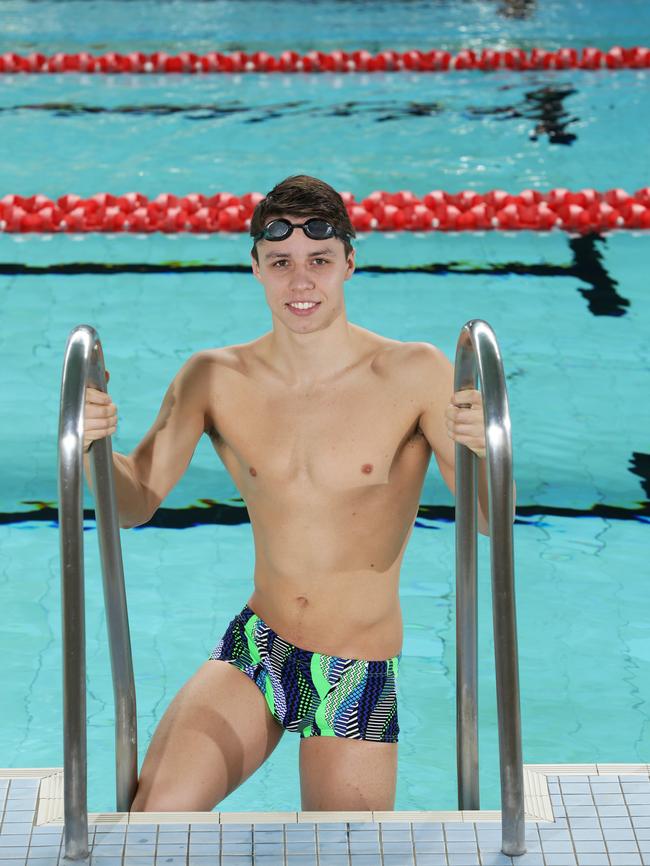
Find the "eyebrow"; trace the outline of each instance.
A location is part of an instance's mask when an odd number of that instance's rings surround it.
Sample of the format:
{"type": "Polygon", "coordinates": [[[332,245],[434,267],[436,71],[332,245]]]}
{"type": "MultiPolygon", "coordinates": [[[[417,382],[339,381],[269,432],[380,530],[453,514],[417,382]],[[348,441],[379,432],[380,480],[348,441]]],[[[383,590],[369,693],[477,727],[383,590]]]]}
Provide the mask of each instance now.
{"type": "MultiPolygon", "coordinates": [[[[284,252],[269,252],[264,256],[265,260],[273,258],[291,258],[291,254],[284,252]]],[[[326,254],[334,255],[334,250],[328,247],[308,253],[310,257],[326,254]]]]}

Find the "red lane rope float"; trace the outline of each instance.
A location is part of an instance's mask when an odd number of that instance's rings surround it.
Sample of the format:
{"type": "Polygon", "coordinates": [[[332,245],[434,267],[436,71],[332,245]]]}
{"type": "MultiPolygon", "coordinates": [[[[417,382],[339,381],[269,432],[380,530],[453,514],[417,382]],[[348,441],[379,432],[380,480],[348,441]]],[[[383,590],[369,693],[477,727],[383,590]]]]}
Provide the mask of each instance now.
{"type": "Polygon", "coordinates": [[[373,55],[366,50],[321,52],[311,51],[304,55],[288,50],[275,57],[261,50],[250,54],[240,51],[231,53],[209,52],[203,56],[188,51],[174,55],[163,52],[122,54],[114,52],[98,55],[83,52],[71,54],[57,53],[49,56],[34,52],[28,55],[6,52],[0,55],[0,73],[48,73],[71,72],[98,73],[178,73],[287,72],[430,71],[469,70],[597,69],[650,68],[650,48],[642,46],[625,47],[614,46],[607,50],[590,47],[549,50],[534,48],[528,52],[517,48],[505,50],[482,49],[479,53],[467,48],[454,54],[444,50],[411,50],[404,52],[385,50],[373,55]]]}
{"type": "MultiPolygon", "coordinates": [[[[631,194],[620,188],[601,192],[591,189],[573,191],[563,188],[552,189],[548,193],[527,189],[515,195],[496,189],[483,194],[468,190],[453,194],[440,190],[433,190],[420,197],[407,190],[395,192],[375,191],[358,203],[351,192],[341,192],[353,226],[359,231],[402,231],[524,230],[547,231],[556,228],[571,232],[603,232],[615,229],[650,229],[650,189],[648,185],[631,194]]],[[[226,191],[209,196],[194,192],[182,197],[164,193],[151,200],[136,191],[119,196],[100,192],[86,199],[70,192],[54,201],[41,194],[25,197],[9,193],[0,200],[0,231],[7,233],[80,233],[85,232],[172,233],[248,232],[254,207],[264,197],[261,193],[251,192],[239,197],[226,191]]]]}

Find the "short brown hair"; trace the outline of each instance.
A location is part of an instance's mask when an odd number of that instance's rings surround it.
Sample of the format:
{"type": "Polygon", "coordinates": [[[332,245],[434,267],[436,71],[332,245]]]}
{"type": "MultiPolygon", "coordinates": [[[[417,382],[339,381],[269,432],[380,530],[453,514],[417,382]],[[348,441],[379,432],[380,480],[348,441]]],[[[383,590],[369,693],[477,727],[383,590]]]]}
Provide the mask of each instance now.
{"type": "MultiPolygon", "coordinates": [[[[296,217],[318,217],[328,220],[341,235],[345,233],[354,237],[356,233],[352,225],[343,199],[335,189],[320,179],[306,175],[294,175],[288,177],[276,185],[256,206],[251,219],[250,233],[253,237],[263,230],[270,217],[276,217],[285,214],[296,217]]],[[[346,259],[353,248],[348,238],[341,238],[344,244],[346,259]]],[[[260,263],[255,242],[250,253],[260,263]]]]}

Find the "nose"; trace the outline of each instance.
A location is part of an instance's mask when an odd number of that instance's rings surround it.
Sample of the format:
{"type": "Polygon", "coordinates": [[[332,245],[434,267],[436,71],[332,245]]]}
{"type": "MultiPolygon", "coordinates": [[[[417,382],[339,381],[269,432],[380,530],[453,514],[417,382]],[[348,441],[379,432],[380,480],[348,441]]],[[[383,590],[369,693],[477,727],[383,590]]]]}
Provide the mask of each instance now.
{"type": "Polygon", "coordinates": [[[290,285],[291,288],[297,290],[302,290],[316,287],[313,277],[306,266],[297,262],[293,269],[290,285]]]}

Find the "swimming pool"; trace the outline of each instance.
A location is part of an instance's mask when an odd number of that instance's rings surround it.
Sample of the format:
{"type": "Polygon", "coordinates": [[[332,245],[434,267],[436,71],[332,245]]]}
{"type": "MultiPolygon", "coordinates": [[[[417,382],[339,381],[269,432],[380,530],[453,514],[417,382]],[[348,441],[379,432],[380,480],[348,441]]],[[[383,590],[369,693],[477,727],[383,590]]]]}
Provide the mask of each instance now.
{"type": "MultiPolygon", "coordinates": [[[[650,744],[647,708],[650,638],[646,556],[649,488],[647,387],[650,347],[643,267],[648,254],[648,233],[620,232],[601,238],[523,233],[363,235],[357,243],[358,271],[346,289],[349,320],[400,340],[431,340],[453,358],[459,329],[469,318],[484,318],[494,327],[504,359],[512,418],[519,521],[514,526],[524,761],[642,761],[650,744]]],[[[2,193],[176,192],[266,190],[287,174],[304,170],[362,198],[374,189],[457,190],[641,187],[649,178],[643,122],[649,109],[648,71],[419,75],[54,76],[1,76],[0,132],[5,150],[23,158],[0,161],[2,193]],[[544,106],[571,142],[529,137],[544,106]]],[[[69,330],[84,321],[98,328],[120,419],[114,449],[128,452],[148,429],[169,381],[184,359],[197,349],[252,339],[270,327],[270,315],[249,267],[247,236],[8,236],[0,235],[0,287],[3,315],[0,379],[9,424],[2,426],[2,641],[7,707],[0,734],[3,766],[57,766],[62,760],[59,556],[56,523],[56,436],[62,356],[69,330]]],[[[246,511],[206,438],[201,441],[187,473],[148,527],[122,533],[138,698],[140,759],[158,720],[178,688],[203,660],[252,589],[253,547],[246,511]]],[[[455,808],[455,685],[453,503],[433,460],[401,577],[404,641],[400,683],[400,758],[396,809],[455,808]]],[[[323,5],[301,8],[302,48],[343,46],[342,28],[351,16],[363,26],[356,47],[413,47],[422,22],[445,24],[470,7],[479,19],[466,25],[465,40],[492,45],[497,27],[524,42],[585,43],[585,31],[559,30],[558,4],[539,4],[539,17],[520,22],[498,20],[493,3],[415,5],[398,32],[380,3],[371,23],[341,3],[328,41],[308,37],[322,27],[323,5]]],[[[112,698],[94,522],[87,520],[89,806],[94,811],[113,807],[112,698]]],[[[498,759],[487,540],[479,536],[479,699],[482,808],[499,808],[498,759]]],[[[220,810],[298,809],[297,740],[286,734],[265,765],[219,806],[220,810]]],[[[193,5],[195,30],[181,23],[174,3],[161,5],[160,42],[214,48],[201,4],[193,5]]],[[[102,26],[102,36],[111,47],[141,47],[138,25],[150,4],[111,4],[113,32],[102,26]]],[[[220,48],[271,46],[237,31],[226,4],[211,4],[223,14],[220,48]]],[[[83,23],[63,46],[71,50],[94,45],[98,37],[83,23]]],[[[273,5],[283,13],[289,48],[300,42],[291,31],[291,4],[273,5]]],[[[621,37],[639,44],[639,18],[621,37]]],[[[68,4],[43,4],[40,9],[68,13],[68,4]]],[[[591,18],[609,23],[604,3],[591,18]]],[[[569,24],[592,26],[584,13],[569,24]]]]}

